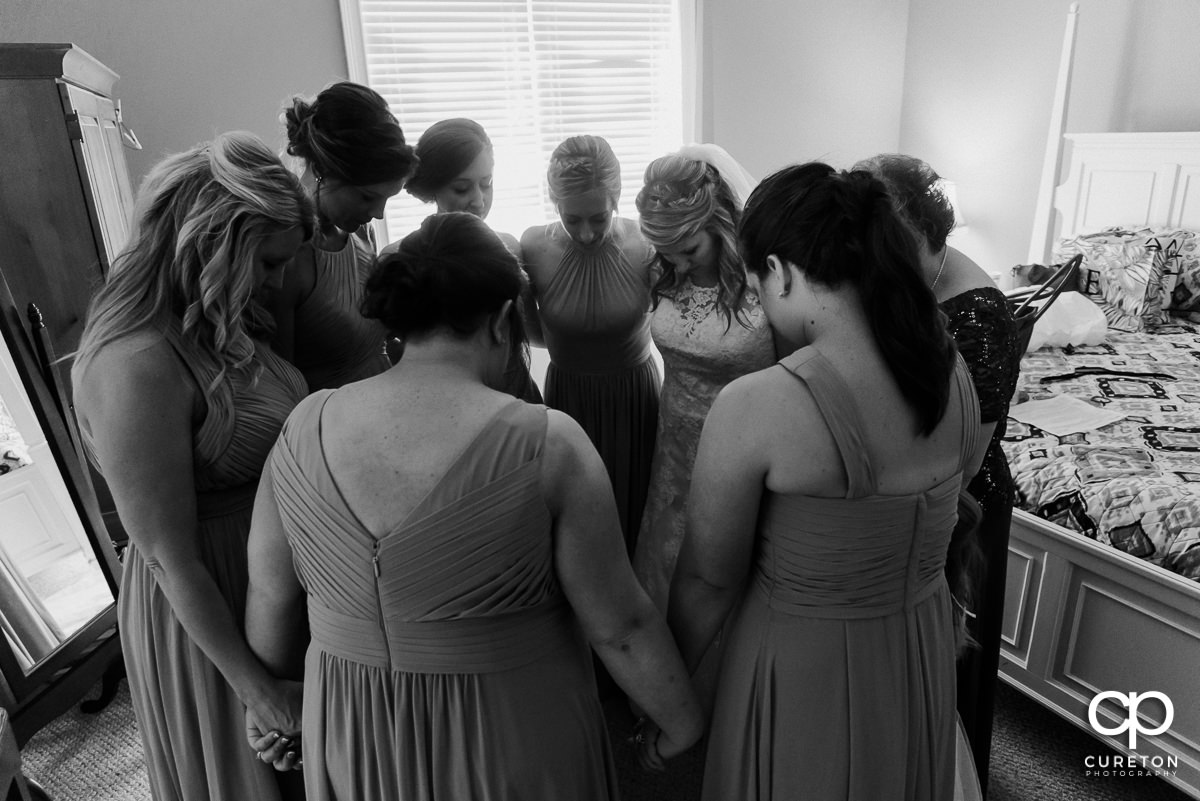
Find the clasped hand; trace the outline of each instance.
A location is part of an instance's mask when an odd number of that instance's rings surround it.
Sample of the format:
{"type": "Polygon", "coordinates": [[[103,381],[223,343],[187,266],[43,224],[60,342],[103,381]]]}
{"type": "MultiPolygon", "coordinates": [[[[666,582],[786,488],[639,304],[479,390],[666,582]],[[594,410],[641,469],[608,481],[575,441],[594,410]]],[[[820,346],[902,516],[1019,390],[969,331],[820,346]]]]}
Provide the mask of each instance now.
{"type": "Polygon", "coordinates": [[[247,739],[260,760],[272,765],[278,771],[300,770],[302,766],[300,743],[302,700],[302,682],[282,681],[278,683],[278,692],[247,706],[245,715],[247,739]]]}

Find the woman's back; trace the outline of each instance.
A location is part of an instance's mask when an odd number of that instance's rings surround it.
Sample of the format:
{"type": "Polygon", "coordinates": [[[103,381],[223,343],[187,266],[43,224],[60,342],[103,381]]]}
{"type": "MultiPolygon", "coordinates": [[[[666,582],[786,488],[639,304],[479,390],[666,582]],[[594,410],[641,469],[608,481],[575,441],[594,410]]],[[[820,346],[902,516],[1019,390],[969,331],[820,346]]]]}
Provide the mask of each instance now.
{"type": "MultiPolygon", "coordinates": [[[[874,478],[874,494],[889,496],[920,492],[962,469],[959,460],[964,409],[953,400],[939,424],[927,437],[917,430],[916,417],[876,349],[866,339],[851,346],[804,348],[784,360],[785,367],[820,358],[827,368],[819,372],[843,392],[841,403],[832,404],[838,420],[847,414],[854,425],[856,445],[870,462],[874,478]]],[[[833,422],[815,397],[819,389],[805,380],[797,381],[790,368],[764,371],[755,379],[766,393],[757,413],[766,416],[761,425],[771,435],[764,439],[769,467],[765,488],[777,493],[846,498],[849,489],[842,453],[833,434],[833,422]]]]}
{"type": "Polygon", "coordinates": [[[547,787],[555,797],[608,798],[615,783],[589,659],[556,576],[550,515],[542,492],[542,461],[547,425],[545,410],[481,388],[443,405],[443,415],[426,414],[435,399],[415,397],[402,414],[365,416],[364,398],[338,399],[361,385],[335,393],[318,393],[304,401],[290,420],[270,464],[283,522],[307,596],[312,639],[306,662],[305,761],[330,780],[337,798],[436,798],[513,799],[539,796],[547,787]],[[550,748],[553,756],[527,748],[534,740],[550,748]],[[374,753],[395,755],[381,763],[363,756],[374,753]],[[376,420],[374,441],[362,439],[372,430],[365,420],[376,420]]]}
{"type": "Polygon", "coordinates": [[[948,590],[942,575],[946,549],[954,523],[962,468],[974,451],[974,396],[965,366],[956,368],[946,416],[927,440],[911,435],[911,419],[874,419],[897,403],[884,382],[860,373],[849,379],[816,349],[808,346],[782,361],[767,380],[789,382],[775,389],[804,403],[769,403],[784,418],[819,416],[798,426],[772,425],[784,451],[795,448],[801,434],[816,431],[809,448],[788,460],[770,460],[774,484],[763,493],[758,521],[758,540],[749,585],[730,632],[714,716],[704,798],[920,799],[950,797],[954,772],[953,652],[948,590]],[[805,765],[821,764],[821,771],[809,771],[788,756],[805,752],[805,765]],[[894,479],[885,491],[878,478],[886,473],[894,479]]]}

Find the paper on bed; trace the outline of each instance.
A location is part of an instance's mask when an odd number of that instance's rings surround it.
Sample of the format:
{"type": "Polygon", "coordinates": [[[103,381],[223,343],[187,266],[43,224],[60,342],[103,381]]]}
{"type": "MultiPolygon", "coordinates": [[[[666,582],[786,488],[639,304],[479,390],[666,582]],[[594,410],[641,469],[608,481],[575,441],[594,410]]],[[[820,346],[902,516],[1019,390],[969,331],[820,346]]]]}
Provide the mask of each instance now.
{"type": "Polygon", "coordinates": [[[1010,407],[1009,416],[1017,420],[1058,436],[1098,429],[1122,419],[1125,415],[1096,407],[1086,402],[1067,395],[1057,395],[1049,399],[1025,402],[1010,407]]]}

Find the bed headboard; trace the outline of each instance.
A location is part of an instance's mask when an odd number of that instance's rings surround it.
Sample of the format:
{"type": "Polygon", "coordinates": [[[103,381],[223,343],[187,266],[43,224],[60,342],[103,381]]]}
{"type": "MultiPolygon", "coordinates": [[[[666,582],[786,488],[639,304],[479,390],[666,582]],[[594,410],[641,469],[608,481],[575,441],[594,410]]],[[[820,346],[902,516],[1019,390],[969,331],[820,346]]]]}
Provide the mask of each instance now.
{"type": "Polygon", "coordinates": [[[1200,230],[1200,132],[1173,133],[1100,133],[1064,135],[1062,175],[1065,181],[1054,191],[1055,237],[1068,237],[1117,225],[1130,227],[1163,226],[1200,230]]]}

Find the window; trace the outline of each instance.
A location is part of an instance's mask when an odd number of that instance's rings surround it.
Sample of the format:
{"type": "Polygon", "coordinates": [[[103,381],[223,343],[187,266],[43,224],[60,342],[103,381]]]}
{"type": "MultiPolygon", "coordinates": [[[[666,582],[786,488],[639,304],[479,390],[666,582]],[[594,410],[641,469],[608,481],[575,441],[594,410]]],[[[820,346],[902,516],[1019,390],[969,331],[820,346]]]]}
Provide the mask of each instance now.
{"type": "MultiPolygon", "coordinates": [[[[471,117],[485,127],[493,143],[496,159],[494,204],[488,223],[519,237],[525,228],[552,220],[555,214],[547,198],[545,172],[552,149],[567,136],[586,133],[605,137],[615,150],[623,168],[622,214],[634,216],[633,204],[647,162],[682,145],[683,123],[679,0],[341,0],[352,77],[376,89],[388,100],[412,143],[432,122],[451,117],[471,117]]],[[[412,230],[434,209],[403,193],[388,204],[385,240],[395,240],[412,230]]]]}

